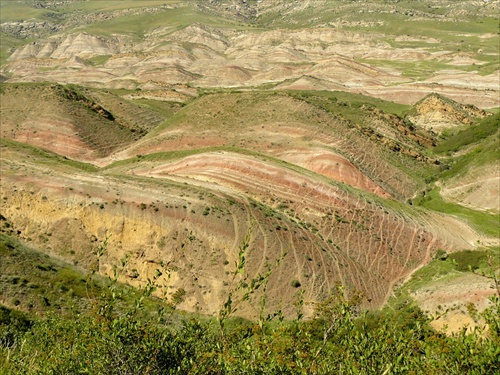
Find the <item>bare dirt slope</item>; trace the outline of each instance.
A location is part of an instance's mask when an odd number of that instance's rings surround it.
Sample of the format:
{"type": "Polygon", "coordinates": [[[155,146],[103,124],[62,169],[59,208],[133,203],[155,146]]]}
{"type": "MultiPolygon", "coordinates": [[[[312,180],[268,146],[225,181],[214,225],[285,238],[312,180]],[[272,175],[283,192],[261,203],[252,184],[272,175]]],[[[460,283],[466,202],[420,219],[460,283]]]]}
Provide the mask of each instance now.
{"type": "Polygon", "coordinates": [[[424,289],[418,291],[414,294],[414,298],[418,301],[422,309],[437,318],[431,323],[434,328],[440,331],[444,331],[450,333],[456,333],[461,331],[466,326],[470,331],[479,324],[485,325],[480,319],[478,314],[471,316],[471,305],[477,312],[481,312],[488,307],[490,303],[488,298],[495,294],[495,290],[492,286],[492,280],[483,276],[470,274],[451,278],[450,277],[434,281],[424,289]]]}
{"type": "Polygon", "coordinates": [[[168,90],[181,83],[197,87],[254,87],[261,86],[309,90],[338,89],[366,94],[406,104],[413,104],[432,92],[439,92],[460,102],[474,104],[482,108],[499,107],[498,90],[498,44],[492,31],[498,2],[483,2],[479,7],[472,1],[446,2],[427,1],[423,4],[374,2],[366,4],[333,1],[291,2],[287,5],[273,0],[263,2],[215,1],[206,3],[171,1],[167,4],[152,1],[149,8],[130,1],[122,2],[96,12],[90,4],[74,4],[70,11],[59,4],[49,6],[59,23],[51,25],[53,31],[41,32],[41,23],[27,24],[13,16],[15,3],[4,5],[3,32],[16,42],[5,54],[8,61],[0,69],[10,82],[36,82],[45,81],[80,84],[97,87],[158,90],[168,90]],[[429,23],[436,24],[436,29],[427,27],[429,23]],[[125,25],[135,25],[129,30],[125,25]]]}
{"type": "Polygon", "coordinates": [[[492,164],[473,169],[472,171],[462,178],[456,178],[446,183],[442,188],[441,193],[446,199],[458,202],[465,206],[480,210],[495,211],[500,211],[500,172],[498,164],[492,164]]]}
{"type": "MultiPolygon", "coordinates": [[[[397,116],[371,106],[357,102],[358,96],[340,100],[335,95],[225,92],[203,95],[168,117],[167,121],[135,141],[123,144],[108,155],[88,157],[74,156],[103,167],[99,168],[19,143],[7,133],[2,141],[2,214],[21,238],[54,255],[86,268],[96,260],[96,248],[107,240],[107,253],[100,260],[100,272],[108,274],[126,260],[121,279],[134,285],[142,285],[162,264],[171,266],[169,283],[172,293],[182,288],[186,293],[183,309],[212,313],[217,311],[231,286],[231,274],[243,240],[249,234],[246,272],[249,279],[274,268],[268,289],[269,307],[291,306],[301,288],[309,302],[324,298],[337,282],[365,293],[367,306],[378,306],[386,300],[394,285],[430,259],[438,249],[454,250],[475,247],[484,237],[459,220],[432,215],[406,203],[429,173],[436,173],[439,167],[424,151],[436,141],[432,135],[407,124],[397,116]]],[[[83,97],[98,100],[109,122],[132,120],[125,114],[133,105],[104,92],[88,90],[83,97]]],[[[45,107],[59,108],[61,103],[88,104],[54,95],[54,91],[68,89],[60,86],[33,86],[34,93],[46,93],[45,107]]],[[[25,113],[12,104],[6,123],[13,124],[25,113]]],[[[49,139],[42,139],[43,143],[25,142],[65,155],[49,139]]],[[[9,98],[12,92],[19,93],[21,88],[7,85],[2,97],[9,98]]],[[[249,304],[239,312],[246,317],[257,313],[249,304]]],[[[42,121],[38,127],[22,125],[33,131],[50,128],[42,121]]],[[[103,117],[88,107],[85,114],[103,117]]],[[[93,148],[82,142],[88,151],[93,148]]]]}
{"type": "MultiPolygon", "coordinates": [[[[124,100],[119,100],[119,105],[123,107],[118,111],[112,111],[120,114],[117,118],[99,103],[99,99],[86,96],[83,88],[76,89],[71,87],[65,87],[55,84],[33,85],[5,85],[0,96],[1,104],[0,115],[0,135],[4,137],[50,150],[62,155],[79,160],[91,160],[108,155],[113,151],[136,140],[149,129],[161,122],[163,118],[157,113],[134,105],[124,100]]],[[[109,99],[105,104],[109,109],[114,109],[109,99]]]]}
{"type": "Polygon", "coordinates": [[[416,222],[404,209],[385,209],[373,198],[371,204],[361,195],[331,184],[325,180],[307,176],[252,157],[231,154],[203,155],[188,158],[165,167],[161,162],[152,168],[148,163],[135,165],[129,176],[113,169],[105,173],[86,173],[69,169],[65,172],[46,167],[34,157],[27,159],[3,147],[2,213],[20,233],[22,238],[44,248],[52,254],[77,263],[84,267],[95,259],[95,247],[108,238],[107,254],[101,261],[101,272],[108,273],[124,258],[129,258],[128,268],[122,272],[122,279],[136,285],[145,281],[164,262],[176,267],[169,282],[172,287],[186,290],[189,297],[184,308],[214,313],[224,298],[230,278],[229,274],[237,257],[238,248],[244,236],[251,232],[250,249],[247,255],[247,272],[251,278],[264,271],[279,258],[284,257],[280,267],[273,272],[269,292],[269,301],[274,306],[281,304],[289,306],[295,298],[296,279],[304,289],[308,300],[313,301],[326,295],[336,281],[365,292],[370,305],[378,305],[384,300],[392,281],[400,278],[424,260],[441,241],[416,222]]]}

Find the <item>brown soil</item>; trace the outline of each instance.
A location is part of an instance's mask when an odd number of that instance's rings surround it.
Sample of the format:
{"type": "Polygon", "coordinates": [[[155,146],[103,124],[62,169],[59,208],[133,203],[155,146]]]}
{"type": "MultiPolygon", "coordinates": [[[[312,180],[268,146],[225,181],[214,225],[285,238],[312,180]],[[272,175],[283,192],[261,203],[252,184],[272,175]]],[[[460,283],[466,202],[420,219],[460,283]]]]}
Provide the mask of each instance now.
{"type": "Polygon", "coordinates": [[[430,323],[434,328],[440,331],[444,331],[449,334],[460,332],[465,327],[470,330],[479,325],[484,325],[484,320],[477,315],[477,318],[471,315],[467,305],[472,305],[479,314],[492,304],[488,299],[496,293],[492,286],[492,281],[484,276],[470,274],[463,276],[433,281],[425,290],[421,290],[413,295],[423,310],[436,318],[430,323]]]}
{"type": "MultiPolygon", "coordinates": [[[[429,52],[422,48],[394,48],[378,41],[381,35],[353,33],[333,28],[321,27],[309,29],[290,30],[282,29],[254,32],[249,29],[245,32],[217,29],[197,24],[173,33],[169,28],[153,30],[143,42],[133,43],[126,37],[103,37],[82,33],[54,36],[20,48],[14,52],[2,71],[11,75],[10,82],[32,82],[49,81],[63,83],[74,83],[97,87],[139,89],[164,89],[168,85],[189,84],[198,87],[253,87],[265,84],[277,84],[279,89],[312,90],[338,89],[362,93],[406,104],[413,104],[432,92],[437,92],[462,103],[474,104],[481,108],[500,106],[498,91],[499,71],[485,76],[460,70],[465,65],[480,63],[466,55],[445,51],[429,52]],[[368,63],[359,63],[358,59],[397,61],[445,61],[449,65],[456,68],[438,72],[422,80],[410,79],[395,69],[379,68],[368,63]],[[101,55],[112,56],[100,65],[86,64],[86,59],[101,55]]],[[[435,47],[437,41],[421,40],[435,47]]],[[[173,100],[180,100],[182,96],[178,96],[173,100]]]]}
{"type": "MultiPolygon", "coordinates": [[[[342,31],[342,27],[374,26],[368,23],[342,20],[335,24],[303,29],[219,29],[197,24],[175,31],[169,26],[150,30],[141,42],[119,34],[107,37],[78,32],[57,33],[17,49],[1,69],[1,78],[9,83],[24,82],[74,83],[97,88],[130,90],[122,98],[103,91],[66,92],[60,85],[6,85],[1,94],[0,136],[104,167],[96,172],[86,172],[59,159],[9,143],[2,143],[0,209],[23,241],[84,268],[96,261],[94,249],[108,239],[107,254],[100,260],[99,273],[108,274],[126,258],[130,260],[120,273],[121,281],[142,286],[162,264],[170,264],[167,295],[182,287],[187,293],[181,309],[216,314],[231,288],[231,274],[243,239],[249,234],[246,273],[248,280],[263,273],[281,259],[271,275],[268,290],[268,309],[283,307],[285,314],[292,315],[298,290],[305,290],[304,298],[311,314],[313,302],[328,296],[337,282],[366,294],[366,306],[377,307],[386,301],[393,287],[430,260],[436,250],[474,249],[479,244],[499,244],[499,238],[485,238],[459,219],[430,213],[401,204],[425,187],[422,181],[436,169],[425,150],[436,143],[432,131],[471,122],[481,111],[469,114],[433,96],[421,101],[433,92],[481,108],[500,107],[498,71],[484,76],[463,68],[481,62],[461,52],[439,51],[440,39],[403,36],[396,42],[430,44],[429,48],[391,47],[380,34],[342,31]],[[396,116],[366,107],[356,108],[356,122],[343,116],[343,109],[317,96],[319,106],[280,90],[339,90],[363,94],[405,104],[418,104],[410,126],[396,116]],[[446,61],[449,69],[434,72],[421,79],[411,79],[395,68],[379,68],[373,60],[431,62],[446,61]],[[175,103],[165,113],[132,103],[140,99],[175,103]],[[240,93],[206,94],[196,100],[199,88],[244,88],[240,93]],[[157,152],[167,153],[152,160],[142,156],[157,152]],[[130,164],[111,164],[138,156],[130,164]],[[302,284],[299,289],[292,285],[292,279],[302,284]],[[256,87],[270,89],[246,93],[256,87]]],[[[486,307],[487,281],[477,275],[458,280],[437,282],[414,296],[429,313],[453,309],[434,323],[439,330],[447,323],[451,331],[468,320],[457,306],[472,302],[480,309],[486,307]]],[[[442,187],[444,197],[475,208],[499,211],[499,175],[488,166],[464,179],[450,181],[442,187]]],[[[219,9],[212,3],[198,5],[241,21],[255,16],[251,8],[240,4],[219,9]]],[[[294,8],[281,3],[278,10],[288,15],[314,4],[309,0],[294,8]]],[[[257,296],[238,313],[250,317],[255,316],[257,296]]],[[[272,2],[258,2],[262,12],[274,11],[272,2]]],[[[484,39],[494,37],[491,33],[477,36],[484,39]]]]}
{"type": "Polygon", "coordinates": [[[446,182],[441,189],[441,194],[444,198],[474,209],[496,212],[500,212],[500,172],[498,164],[488,165],[479,168],[475,168],[464,175],[446,182]]]}

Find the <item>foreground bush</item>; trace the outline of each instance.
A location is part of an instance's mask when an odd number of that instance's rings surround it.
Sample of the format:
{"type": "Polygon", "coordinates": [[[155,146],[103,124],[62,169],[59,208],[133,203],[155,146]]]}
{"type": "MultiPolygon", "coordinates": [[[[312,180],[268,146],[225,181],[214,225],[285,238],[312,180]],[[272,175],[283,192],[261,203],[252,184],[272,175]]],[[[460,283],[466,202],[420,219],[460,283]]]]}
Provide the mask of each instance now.
{"type": "Polygon", "coordinates": [[[330,297],[315,306],[315,316],[305,320],[302,313],[303,301],[299,295],[295,319],[286,320],[279,310],[270,315],[265,314],[265,300],[267,284],[271,271],[250,280],[244,274],[246,244],[243,243],[233,276],[233,286],[217,318],[200,320],[195,317],[182,321],[160,302],[153,313],[143,305],[155,289],[155,282],[163,273],[158,270],[156,275],[139,294],[133,294],[133,304],[123,304],[125,289],[118,287],[116,274],[99,299],[93,296],[91,313],[67,315],[50,315],[43,318],[31,319],[15,311],[0,307],[0,374],[269,374],[489,374],[500,373],[500,288],[496,276],[491,276],[498,293],[492,298],[492,306],[482,314],[489,329],[477,329],[472,332],[463,331],[452,337],[436,332],[430,327],[428,319],[413,303],[403,303],[394,310],[378,312],[360,313],[361,296],[354,293],[348,294],[341,286],[337,287],[330,297]],[[258,289],[262,290],[260,301],[260,317],[255,323],[232,317],[241,303],[250,299],[258,289]]]}
{"type": "MultiPolygon", "coordinates": [[[[485,315],[491,328],[488,332],[481,330],[449,337],[431,330],[422,314],[418,317],[410,315],[406,326],[401,325],[401,316],[385,315],[376,319],[367,315],[356,317],[357,301],[345,299],[340,292],[318,307],[316,317],[307,321],[298,316],[294,321],[286,321],[279,316],[274,320],[269,317],[254,323],[230,326],[217,324],[213,321],[202,322],[195,320],[186,321],[181,324],[168,324],[168,316],[160,312],[153,318],[145,319],[137,307],[125,312],[115,312],[113,299],[100,301],[99,309],[92,315],[63,320],[53,316],[28,323],[18,318],[24,324],[12,325],[2,341],[0,364],[5,374],[332,374],[412,374],[477,374],[496,373],[500,372],[499,301],[497,296],[493,306],[485,315]]],[[[3,329],[7,325],[4,312],[3,329]]]]}

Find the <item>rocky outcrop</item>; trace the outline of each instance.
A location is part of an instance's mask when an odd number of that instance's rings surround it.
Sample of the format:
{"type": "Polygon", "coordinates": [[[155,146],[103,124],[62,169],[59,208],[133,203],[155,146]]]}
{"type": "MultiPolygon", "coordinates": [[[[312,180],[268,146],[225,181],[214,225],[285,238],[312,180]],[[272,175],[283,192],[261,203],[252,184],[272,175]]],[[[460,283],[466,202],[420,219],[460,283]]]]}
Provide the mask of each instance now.
{"type": "Polygon", "coordinates": [[[247,21],[255,18],[258,12],[258,6],[259,4],[249,0],[209,0],[201,2],[196,2],[196,6],[201,10],[207,12],[219,15],[223,15],[224,17],[247,21]]]}
{"type": "Polygon", "coordinates": [[[485,117],[490,114],[472,105],[464,105],[435,93],[433,93],[416,103],[413,112],[407,115],[407,119],[417,126],[426,129],[431,129],[439,132],[446,128],[462,125],[471,125],[476,119],[485,117]]]}

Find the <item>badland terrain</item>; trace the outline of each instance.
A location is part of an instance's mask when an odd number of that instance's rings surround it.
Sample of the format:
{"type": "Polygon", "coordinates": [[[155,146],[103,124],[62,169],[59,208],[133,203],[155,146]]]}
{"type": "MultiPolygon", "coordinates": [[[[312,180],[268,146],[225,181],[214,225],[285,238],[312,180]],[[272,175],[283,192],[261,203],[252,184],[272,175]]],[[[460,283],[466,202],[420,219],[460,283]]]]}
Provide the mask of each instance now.
{"type": "MultiPolygon", "coordinates": [[[[237,276],[251,279],[269,272],[266,294],[268,311],[279,309],[291,316],[298,292],[302,292],[306,315],[312,316],[314,303],[327,298],[339,283],[364,295],[364,308],[381,308],[397,290],[403,290],[429,313],[450,310],[435,326],[456,328],[475,322],[461,306],[472,303],[479,311],[487,307],[492,280],[477,272],[454,268],[445,255],[466,251],[481,255],[479,270],[491,256],[494,272],[498,273],[500,232],[499,110],[500,93],[498,1],[349,1],[211,0],[205,1],[155,0],[133,1],[3,1],[0,5],[1,24],[0,79],[1,188],[0,207],[3,234],[83,272],[93,269],[105,276],[117,270],[120,282],[144,287],[160,267],[169,269],[157,282],[168,286],[167,301],[175,296],[178,309],[216,315],[234,286],[234,269],[242,264],[241,254],[244,249],[244,272],[237,276]],[[440,263],[449,265],[445,272],[419,272],[440,263]]],[[[29,297],[29,288],[12,287],[11,278],[29,274],[28,269],[9,268],[2,260],[1,304],[26,311],[43,310],[43,298],[29,297]]],[[[242,305],[237,314],[252,319],[260,313],[255,300],[242,305]]]]}

